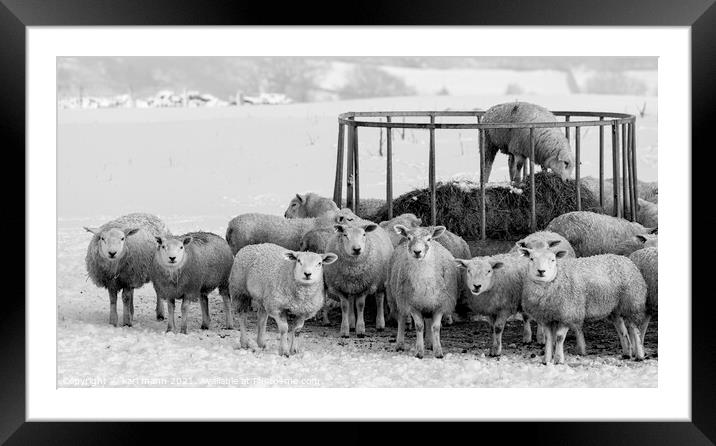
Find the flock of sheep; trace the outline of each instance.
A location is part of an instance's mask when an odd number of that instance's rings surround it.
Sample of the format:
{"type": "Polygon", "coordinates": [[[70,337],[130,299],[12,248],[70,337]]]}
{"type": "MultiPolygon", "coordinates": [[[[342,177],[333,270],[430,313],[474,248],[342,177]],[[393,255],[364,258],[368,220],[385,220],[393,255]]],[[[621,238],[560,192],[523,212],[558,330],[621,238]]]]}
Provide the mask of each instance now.
{"type": "MultiPolygon", "coordinates": [[[[416,335],[416,357],[424,357],[426,337],[436,358],[443,357],[440,335],[441,323],[451,323],[458,303],[465,304],[474,314],[487,317],[492,329],[491,357],[502,354],[502,333],[508,317],[521,313],[524,323],[523,342],[532,342],[531,319],[537,322],[537,340],[545,345],[544,363],[564,363],[563,343],[569,329],[575,330],[578,354],[586,354],[583,330],[584,322],[605,319],[613,323],[621,343],[623,357],[644,360],[643,342],[650,318],[657,313],[657,230],[616,217],[590,212],[571,212],[557,217],[543,230],[518,241],[510,253],[473,257],[465,240],[441,226],[425,227],[414,214],[404,214],[379,224],[360,218],[349,209],[340,209],[332,200],[310,193],[293,197],[284,215],[241,214],[230,221],[224,238],[204,231],[175,236],[157,216],[137,213],[120,217],[97,228],[85,228],[93,234],[86,256],[87,271],[94,284],[109,290],[110,324],[118,325],[117,298],[121,291],[124,325],[133,325],[133,290],[151,281],[156,292],[156,319],[168,318],[167,331],[175,330],[175,300],[181,299],[181,333],[186,333],[190,301],[200,301],[203,329],[209,328],[208,294],[217,288],[223,299],[226,329],[234,329],[233,310],[238,311],[241,347],[252,346],[247,331],[247,315],[254,309],[258,315],[256,347],[264,348],[267,317],[275,319],[280,335],[279,354],[288,356],[299,351],[298,339],[305,321],[321,312],[326,323],[331,300],[340,302],[341,313],[340,335],[347,338],[352,329],[359,338],[365,336],[364,308],[368,296],[376,298],[376,330],[384,330],[387,317],[398,321],[396,349],[405,350],[405,330],[412,321],[416,335]]],[[[536,134],[536,161],[565,178],[574,164],[561,132],[542,128],[536,134]]],[[[485,132],[490,165],[498,149],[509,153],[511,178],[516,181],[524,158],[520,133],[485,132]]],[[[493,107],[496,121],[523,120],[546,121],[543,109],[532,104],[517,103],[493,107]]]]}

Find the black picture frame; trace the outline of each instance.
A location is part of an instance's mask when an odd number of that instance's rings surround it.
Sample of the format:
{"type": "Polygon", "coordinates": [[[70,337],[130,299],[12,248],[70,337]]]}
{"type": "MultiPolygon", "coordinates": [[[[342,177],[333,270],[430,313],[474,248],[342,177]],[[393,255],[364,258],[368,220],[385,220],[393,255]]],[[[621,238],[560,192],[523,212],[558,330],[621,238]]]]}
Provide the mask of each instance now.
{"type": "MultiPolygon", "coordinates": [[[[515,26],[691,26],[692,47],[692,145],[699,150],[699,162],[693,164],[692,203],[708,206],[708,175],[695,175],[698,168],[708,169],[714,151],[712,134],[714,107],[712,98],[716,98],[716,6],[714,0],[474,1],[340,3],[321,1],[306,3],[281,3],[279,8],[272,2],[208,1],[208,0],[0,0],[0,128],[2,128],[6,219],[19,246],[18,227],[25,227],[25,198],[14,192],[20,179],[12,177],[19,164],[25,166],[25,56],[26,56],[26,26],[184,26],[191,25],[515,25],[515,26]]],[[[716,442],[715,338],[709,331],[715,312],[711,293],[692,293],[692,416],[690,422],[572,422],[516,423],[509,427],[509,439],[551,444],[714,444],[716,442]]],[[[136,427],[124,423],[56,423],[56,422],[25,422],[25,282],[6,280],[0,334],[1,380],[0,380],[0,440],[9,444],[88,443],[125,443],[143,438],[136,427]]],[[[692,210],[692,234],[708,235],[716,220],[708,211],[696,218],[692,210]]],[[[235,440],[237,432],[228,423],[212,428],[208,441],[235,440]],[[227,431],[226,437],[217,430],[227,431]]],[[[703,249],[692,249],[692,276],[694,279],[707,277],[709,263],[696,257],[703,249]]],[[[160,428],[162,442],[174,436],[186,439],[184,430],[143,422],[143,428],[160,428]]],[[[425,428],[416,430],[406,427],[394,431],[400,432],[402,442],[411,441],[411,435],[424,436],[425,428]]],[[[691,299],[692,290],[698,289],[690,277],[684,282],[684,296],[665,296],[666,298],[691,299]]],[[[479,432],[506,432],[496,423],[478,426],[479,432]]],[[[18,269],[25,266],[25,256],[14,255],[11,263],[18,269]]],[[[336,423],[332,427],[343,431],[357,429],[336,423]]],[[[446,441],[465,441],[448,434],[446,441]]],[[[13,252],[24,252],[24,245],[13,252]]],[[[322,437],[316,430],[310,435],[322,437]]],[[[32,235],[24,231],[25,240],[32,235]]]]}

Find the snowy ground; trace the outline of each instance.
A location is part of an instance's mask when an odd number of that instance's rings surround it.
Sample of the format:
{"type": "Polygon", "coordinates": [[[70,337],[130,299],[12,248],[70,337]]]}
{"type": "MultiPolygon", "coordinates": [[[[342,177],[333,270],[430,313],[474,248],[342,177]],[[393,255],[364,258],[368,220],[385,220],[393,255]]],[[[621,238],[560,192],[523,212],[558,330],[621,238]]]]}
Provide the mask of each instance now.
{"type": "MultiPolygon", "coordinates": [[[[618,359],[616,334],[603,324],[587,327],[588,357],[573,356],[574,340],[568,337],[566,366],[541,366],[537,346],[523,346],[519,339],[521,322],[510,322],[505,333],[505,354],[499,360],[485,356],[489,336],[485,322],[464,322],[445,328],[442,336],[446,357],[436,361],[429,352],[421,362],[409,353],[393,353],[394,328],[379,335],[368,320],[368,338],[343,340],[338,337],[338,314],[333,314],[330,328],[310,323],[304,333],[304,352],[288,359],[278,357],[276,324],[269,322],[269,345],[265,352],[234,350],[239,332],[224,330],[222,305],[215,293],[210,298],[211,330],[199,330],[199,305],[192,306],[189,335],[165,334],[165,323],[154,321],[154,293],[150,285],[135,292],[135,327],[118,329],[108,325],[108,294],[87,280],[83,257],[90,237],[81,226],[97,226],[112,217],[130,212],[145,211],[161,215],[175,233],[201,229],[223,234],[227,220],[242,212],[282,213],[290,197],[297,192],[311,191],[332,195],[338,113],[351,110],[405,109],[474,109],[517,98],[504,96],[456,97],[442,96],[280,106],[213,109],[154,109],[60,110],[58,119],[57,334],[57,386],[387,386],[391,387],[452,386],[657,387],[657,359],[637,363],[618,359]]],[[[647,115],[638,121],[639,176],[641,180],[656,181],[656,98],[577,96],[519,97],[555,109],[636,112],[636,107],[647,100],[647,115]]],[[[395,134],[394,188],[396,195],[427,183],[427,132],[407,132],[404,139],[395,134]]],[[[476,172],[478,167],[475,135],[444,131],[437,134],[437,172],[439,180],[476,172]]],[[[378,155],[378,131],[361,129],[361,197],[382,197],[385,190],[384,158],[378,155]]],[[[583,134],[583,175],[597,175],[595,130],[583,134]]],[[[491,181],[504,181],[507,177],[505,156],[499,156],[491,181]]],[[[647,353],[653,356],[657,349],[655,324],[646,340],[647,353]]],[[[607,162],[606,176],[612,175],[607,162]]]]}

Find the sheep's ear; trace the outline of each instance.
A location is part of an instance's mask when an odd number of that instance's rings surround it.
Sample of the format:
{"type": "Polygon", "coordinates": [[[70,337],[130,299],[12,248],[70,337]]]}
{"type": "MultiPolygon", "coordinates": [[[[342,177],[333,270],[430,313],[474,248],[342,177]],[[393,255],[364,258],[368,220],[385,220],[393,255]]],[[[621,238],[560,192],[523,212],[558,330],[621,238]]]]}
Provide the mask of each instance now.
{"type": "Polygon", "coordinates": [[[296,197],[299,203],[304,203],[304,197],[299,194],[296,194],[296,197]]]}
{"type": "Polygon", "coordinates": [[[372,223],[364,226],[363,227],[364,231],[367,233],[375,231],[378,227],[379,226],[373,223],[372,223]]]}
{"type": "Polygon", "coordinates": [[[467,269],[468,268],[468,264],[466,260],[460,259],[454,259],[456,266],[459,268],[467,269]]]}
{"type": "Polygon", "coordinates": [[[96,235],[97,234],[101,231],[100,230],[99,228],[92,228],[84,226],[83,228],[88,232],[89,232],[96,235]]]}
{"type": "Polygon", "coordinates": [[[639,234],[641,235],[636,235],[635,238],[638,241],[642,243],[645,243],[647,241],[647,237],[644,235],[643,235],[639,234]]]}
{"type": "Polygon", "coordinates": [[[436,238],[441,236],[446,230],[447,229],[443,226],[437,226],[433,228],[433,232],[432,234],[433,238],[436,238]]]}
{"type": "Polygon", "coordinates": [[[654,227],[656,228],[648,228],[647,230],[649,234],[658,234],[658,227],[654,227]]]}
{"type": "Polygon", "coordinates": [[[384,221],[379,223],[379,226],[384,229],[387,228],[389,222],[388,221],[384,221]]]}
{"type": "Polygon", "coordinates": [[[193,238],[190,236],[188,236],[183,239],[183,245],[187,245],[192,242],[193,238]]]}
{"type": "Polygon", "coordinates": [[[492,269],[499,269],[503,267],[505,263],[497,261],[492,263],[491,264],[492,269]]]}
{"type": "Polygon", "coordinates": [[[567,251],[561,250],[555,253],[555,257],[559,259],[565,257],[567,253],[567,251]]]}
{"type": "Polygon", "coordinates": [[[395,233],[396,232],[399,235],[406,238],[408,237],[408,230],[405,226],[401,225],[395,225],[393,229],[395,233]]]}
{"type": "Polygon", "coordinates": [[[561,242],[561,240],[552,240],[547,242],[549,248],[552,248],[560,244],[561,242]]]}
{"type": "Polygon", "coordinates": [[[126,230],[124,231],[125,235],[125,237],[129,237],[129,236],[133,235],[138,232],[140,228],[131,228],[133,229],[126,230]]]}
{"type": "Polygon", "coordinates": [[[519,248],[527,248],[527,245],[525,241],[523,240],[516,242],[516,246],[519,248]]]}
{"type": "Polygon", "coordinates": [[[331,264],[335,262],[338,258],[337,254],[331,253],[330,252],[322,255],[322,258],[323,264],[331,264]]]}
{"type": "Polygon", "coordinates": [[[163,240],[162,237],[156,236],[155,239],[158,245],[160,246],[163,244],[163,240]]]}
{"type": "Polygon", "coordinates": [[[295,261],[299,259],[298,258],[295,253],[291,251],[288,251],[283,254],[285,260],[291,261],[295,261]]]}
{"type": "Polygon", "coordinates": [[[531,255],[531,250],[527,248],[521,247],[518,250],[521,255],[525,257],[530,257],[531,255]]]}
{"type": "Polygon", "coordinates": [[[334,224],[334,231],[337,233],[343,233],[345,232],[345,228],[344,226],[340,224],[336,224],[335,226],[334,224]]]}

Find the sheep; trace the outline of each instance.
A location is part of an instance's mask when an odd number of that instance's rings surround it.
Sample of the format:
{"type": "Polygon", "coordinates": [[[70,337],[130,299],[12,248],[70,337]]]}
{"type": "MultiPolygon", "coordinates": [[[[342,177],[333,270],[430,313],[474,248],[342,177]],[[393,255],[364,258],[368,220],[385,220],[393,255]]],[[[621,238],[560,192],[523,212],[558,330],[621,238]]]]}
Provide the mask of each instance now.
{"type": "Polygon", "coordinates": [[[630,345],[634,347],[634,355],[637,362],[645,359],[637,325],[644,317],[647,286],[638,269],[627,257],[611,254],[605,254],[582,258],[564,258],[568,252],[562,250],[554,252],[544,248],[532,249],[519,247],[519,252],[529,259],[527,273],[523,283],[522,306],[530,316],[545,326],[546,338],[544,364],[552,362],[554,350],[554,362],[560,364],[564,362],[563,343],[569,328],[580,328],[585,321],[607,318],[614,324],[622,345],[623,357],[629,358],[631,354],[630,345]]]}
{"type": "Polygon", "coordinates": [[[637,249],[641,248],[640,244],[634,242],[633,237],[639,234],[648,234],[657,232],[657,228],[647,228],[638,223],[607,215],[586,211],[575,211],[560,215],[552,220],[544,230],[558,233],[569,241],[578,257],[584,257],[608,253],[619,254],[627,256],[637,249]]]}
{"type": "Polygon", "coordinates": [[[376,317],[376,330],[381,331],[385,328],[384,311],[385,284],[387,277],[387,268],[393,248],[385,231],[376,224],[370,222],[362,225],[352,224],[334,224],[335,234],[329,241],[327,251],[338,254],[338,260],[324,269],[325,280],[330,296],[340,300],[342,316],[340,333],[342,337],[348,337],[351,325],[355,324],[355,332],[358,337],[365,337],[365,324],[363,314],[367,295],[375,295],[377,312],[376,317]],[[354,310],[358,319],[354,322],[354,310]]]}
{"type": "MultiPolygon", "coordinates": [[[[134,213],[119,217],[97,228],[84,227],[85,230],[93,234],[87,250],[85,261],[87,272],[94,285],[108,290],[110,305],[109,323],[116,327],[118,323],[116,302],[118,292],[122,290],[123,314],[123,325],[132,326],[134,310],[133,299],[134,289],[142,286],[150,280],[149,274],[155,246],[154,237],[170,232],[165,224],[156,216],[143,213],[134,213]]],[[[164,304],[157,295],[156,308],[156,320],[164,320],[164,304]]]]}
{"type": "Polygon", "coordinates": [[[231,301],[228,288],[228,281],[233,259],[231,249],[226,241],[216,234],[205,232],[193,232],[178,236],[157,236],[153,267],[150,274],[157,295],[167,300],[169,317],[166,332],[175,331],[174,311],[176,299],[182,299],[180,333],[187,334],[188,311],[190,302],[200,300],[202,319],[201,329],[208,329],[210,322],[208,307],[208,294],[217,288],[223,300],[227,329],[233,329],[233,321],[231,301]]]}
{"type": "MultiPolygon", "coordinates": [[[[488,182],[494,160],[498,151],[509,155],[509,162],[510,180],[516,183],[521,181],[521,171],[526,159],[530,157],[530,128],[510,129],[485,129],[485,162],[484,171],[486,184],[488,182]]],[[[541,165],[543,169],[550,169],[564,180],[570,178],[574,167],[574,161],[569,142],[566,138],[562,128],[534,128],[533,135],[535,163],[541,165]]],[[[495,105],[485,112],[482,119],[482,124],[499,123],[516,123],[557,122],[555,115],[545,108],[538,105],[524,102],[513,102],[495,105]]]]}
{"type": "Polygon", "coordinates": [[[257,344],[260,349],[266,347],[265,336],[267,319],[270,315],[277,323],[280,335],[279,355],[287,356],[299,352],[298,337],[306,319],[313,317],[323,306],[325,297],[323,265],[328,265],[336,261],[337,257],[334,253],[317,254],[310,252],[295,252],[274,244],[258,244],[244,247],[237,253],[232,266],[229,281],[229,290],[231,298],[237,301],[240,332],[240,344],[243,349],[249,346],[246,325],[247,313],[252,307],[258,311],[258,323],[257,344]],[[290,349],[287,342],[289,313],[296,317],[290,336],[290,349]]]}
{"type": "MultiPolygon", "coordinates": [[[[396,225],[402,225],[409,228],[413,228],[418,227],[422,224],[422,220],[418,217],[411,213],[406,213],[387,221],[383,221],[379,225],[386,230],[389,235],[394,248],[398,246],[405,239],[398,235],[394,230],[396,225]]],[[[442,235],[436,238],[435,240],[449,250],[455,258],[469,258],[471,255],[469,246],[463,238],[449,231],[445,230],[442,235]]]]}
{"type": "Polygon", "coordinates": [[[416,358],[424,358],[424,346],[423,331],[425,326],[431,326],[432,349],[436,358],[443,358],[443,353],[440,338],[442,315],[452,313],[456,304],[458,292],[458,276],[453,257],[448,250],[434,240],[445,231],[445,226],[409,228],[402,225],[396,225],[394,230],[408,240],[400,245],[391,256],[388,281],[388,295],[393,307],[397,308],[399,314],[396,347],[398,351],[404,350],[406,316],[411,315],[414,321],[416,332],[416,358]]]}
{"type": "MultiPolygon", "coordinates": [[[[658,227],[658,188],[655,183],[651,183],[639,181],[638,186],[639,196],[637,202],[637,212],[636,221],[646,227],[658,227]]],[[[604,206],[601,208],[603,213],[612,214],[614,206],[613,179],[609,178],[604,180],[604,206]]],[[[599,197],[599,179],[589,176],[580,179],[580,182],[591,190],[595,197],[599,197]]]]}
{"type": "Polygon", "coordinates": [[[327,213],[339,211],[339,209],[333,200],[309,192],[304,195],[296,194],[289,204],[284,214],[284,218],[304,218],[319,217],[327,213]]]}
{"type": "Polygon", "coordinates": [[[265,243],[273,243],[293,251],[299,251],[302,236],[310,230],[330,225],[335,222],[336,214],[328,213],[318,218],[300,218],[288,219],[278,216],[254,213],[240,215],[232,219],[228,224],[226,235],[226,239],[229,244],[234,255],[242,248],[247,245],[265,243]]]}
{"type": "Polygon", "coordinates": [[[644,239],[646,245],[651,245],[632,253],[629,257],[639,270],[647,285],[647,295],[645,316],[640,327],[642,346],[643,347],[644,338],[651,318],[658,314],[658,248],[654,245],[655,241],[644,239]]]}

